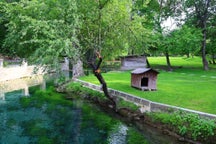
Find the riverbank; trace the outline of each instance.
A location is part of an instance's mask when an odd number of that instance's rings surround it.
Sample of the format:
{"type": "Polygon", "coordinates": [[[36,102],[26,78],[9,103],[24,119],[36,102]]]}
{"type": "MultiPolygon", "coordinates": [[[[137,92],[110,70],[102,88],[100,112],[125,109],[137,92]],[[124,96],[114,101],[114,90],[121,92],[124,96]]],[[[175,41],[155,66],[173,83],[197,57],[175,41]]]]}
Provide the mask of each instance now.
{"type": "Polygon", "coordinates": [[[110,106],[109,108],[110,103],[111,102],[107,101],[105,97],[103,97],[101,93],[96,91],[91,90],[87,88],[83,87],[79,84],[76,84],[70,83],[67,87],[61,88],[61,92],[66,92],[68,97],[66,98],[71,99],[73,99],[74,93],[75,95],[79,95],[84,99],[86,99],[93,102],[98,105],[102,108],[109,113],[116,114],[120,117],[129,122],[134,124],[140,128],[141,128],[145,125],[152,126],[150,127],[155,128],[158,130],[166,136],[170,136],[176,139],[177,142],[182,143],[200,144],[203,143],[213,143],[215,140],[214,136],[209,136],[209,139],[203,138],[202,135],[201,135],[195,139],[191,137],[191,131],[182,135],[179,134],[177,128],[170,124],[166,124],[162,122],[155,119],[153,118],[151,114],[147,113],[141,113],[138,108],[134,105],[130,103],[120,100],[118,102],[118,109],[116,113],[110,106]]]}

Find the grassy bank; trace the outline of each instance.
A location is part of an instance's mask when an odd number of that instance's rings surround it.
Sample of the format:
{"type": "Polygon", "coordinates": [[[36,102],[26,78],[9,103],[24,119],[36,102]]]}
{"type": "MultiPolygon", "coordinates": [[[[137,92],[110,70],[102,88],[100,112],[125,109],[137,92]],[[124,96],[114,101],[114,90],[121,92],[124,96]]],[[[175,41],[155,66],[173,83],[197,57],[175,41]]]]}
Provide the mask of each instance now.
{"type": "MultiPolygon", "coordinates": [[[[135,89],[130,86],[130,71],[118,72],[114,72],[102,73],[107,83],[108,87],[122,91],[142,97],[153,101],[182,107],[197,110],[214,114],[216,114],[216,101],[215,97],[216,71],[215,66],[211,66],[210,71],[203,71],[202,66],[201,59],[197,57],[193,58],[173,57],[171,59],[172,64],[175,68],[173,72],[168,72],[164,70],[166,62],[164,57],[151,57],[149,59],[151,66],[159,71],[158,79],[157,84],[158,90],[153,92],[145,91],[145,92],[135,89]]],[[[80,78],[83,80],[91,82],[96,84],[100,84],[94,75],[91,75],[80,78]]]]}

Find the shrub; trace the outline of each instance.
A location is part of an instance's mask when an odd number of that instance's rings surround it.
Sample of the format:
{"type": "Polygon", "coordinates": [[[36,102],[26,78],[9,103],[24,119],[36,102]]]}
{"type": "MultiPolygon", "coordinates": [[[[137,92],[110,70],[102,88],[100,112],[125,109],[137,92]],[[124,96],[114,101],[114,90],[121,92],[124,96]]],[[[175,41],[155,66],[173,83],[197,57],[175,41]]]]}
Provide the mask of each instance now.
{"type": "Polygon", "coordinates": [[[68,90],[66,91],[70,91],[70,92],[82,95],[88,95],[92,97],[97,97],[101,99],[105,99],[106,98],[103,93],[96,91],[86,87],[83,87],[80,83],[74,82],[73,82],[69,84],[66,89],[68,90]]]}
{"type": "Polygon", "coordinates": [[[215,136],[216,126],[215,121],[213,120],[201,118],[196,114],[188,113],[180,111],[176,111],[178,112],[170,113],[149,113],[149,116],[155,121],[159,121],[172,127],[172,129],[182,136],[186,136],[191,138],[194,140],[207,140],[212,137],[215,136]]]}
{"type": "Polygon", "coordinates": [[[123,100],[125,99],[119,98],[117,105],[118,105],[118,108],[125,107],[130,108],[130,109],[135,111],[139,109],[139,106],[138,106],[131,102],[127,101],[123,100]]]}

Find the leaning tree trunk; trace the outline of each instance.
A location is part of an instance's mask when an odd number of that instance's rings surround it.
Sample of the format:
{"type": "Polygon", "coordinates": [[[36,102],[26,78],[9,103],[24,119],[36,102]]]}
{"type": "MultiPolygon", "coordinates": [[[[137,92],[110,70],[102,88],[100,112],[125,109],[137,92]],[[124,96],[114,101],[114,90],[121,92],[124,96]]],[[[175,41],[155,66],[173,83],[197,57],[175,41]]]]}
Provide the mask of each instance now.
{"type": "Polygon", "coordinates": [[[111,102],[114,109],[116,110],[116,103],[114,97],[111,96],[108,91],[107,85],[103,77],[100,72],[100,65],[102,61],[102,58],[98,52],[97,55],[98,59],[99,57],[99,61],[97,65],[96,66],[95,62],[91,62],[93,61],[89,62],[89,63],[93,70],[93,72],[96,77],[102,86],[102,89],[105,95],[111,102]]]}
{"type": "Polygon", "coordinates": [[[115,108],[116,103],[115,105],[115,101],[112,96],[111,97],[108,91],[107,85],[102,75],[100,74],[102,73],[94,73],[97,78],[102,86],[102,89],[106,97],[110,100],[111,100],[112,103],[115,108]]]}

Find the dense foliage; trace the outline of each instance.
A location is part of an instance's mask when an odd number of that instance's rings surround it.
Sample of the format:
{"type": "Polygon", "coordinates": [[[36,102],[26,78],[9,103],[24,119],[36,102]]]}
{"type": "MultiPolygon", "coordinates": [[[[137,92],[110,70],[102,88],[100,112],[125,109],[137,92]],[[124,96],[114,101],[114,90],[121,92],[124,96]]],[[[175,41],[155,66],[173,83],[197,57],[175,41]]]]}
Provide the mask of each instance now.
{"type": "Polygon", "coordinates": [[[78,28],[79,23],[78,19],[76,2],[75,0],[61,1],[54,1],[50,0],[46,1],[34,0],[33,1],[21,0],[20,2],[8,3],[1,2],[0,4],[2,13],[1,20],[6,23],[5,26],[7,30],[6,36],[2,48],[2,53],[5,53],[9,55],[18,56],[22,58],[30,58],[34,63],[41,64],[48,64],[52,66],[57,67],[59,63],[61,57],[66,56],[70,58],[74,58],[79,51],[78,48],[79,43],[76,37],[76,32],[78,28]]]}
{"type": "Polygon", "coordinates": [[[180,112],[168,113],[151,113],[149,114],[151,118],[155,121],[158,121],[169,126],[169,128],[175,131],[181,135],[185,137],[188,137],[193,139],[196,140],[208,142],[212,143],[215,139],[214,140],[216,129],[216,127],[215,120],[212,120],[201,118],[196,114],[194,114],[178,111],[180,112]]]}
{"type": "Polygon", "coordinates": [[[171,63],[169,59],[169,55],[197,55],[202,56],[202,62],[205,70],[208,70],[208,64],[207,60],[209,55],[213,56],[212,63],[214,63],[215,51],[215,2],[208,0],[202,1],[188,0],[184,1],[178,0],[169,1],[155,0],[126,0],[122,1],[116,0],[100,0],[96,1],[80,0],[51,0],[45,1],[37,0],[27,1],[29,0],[9,1],[5,0],[0,2],[0,29],[1,33],[0,38],[1,54],[18,56],[32,59],[34,63],[47,64],[57,67],[60,60],[64,56],[76,60],[77,58],[84,61],[94,58],[94,52],[99,51],[108,59],[115,58],[120,55],[134,54],[165,55],[167,59],[167,63],[171,71],[171,63]]]}

